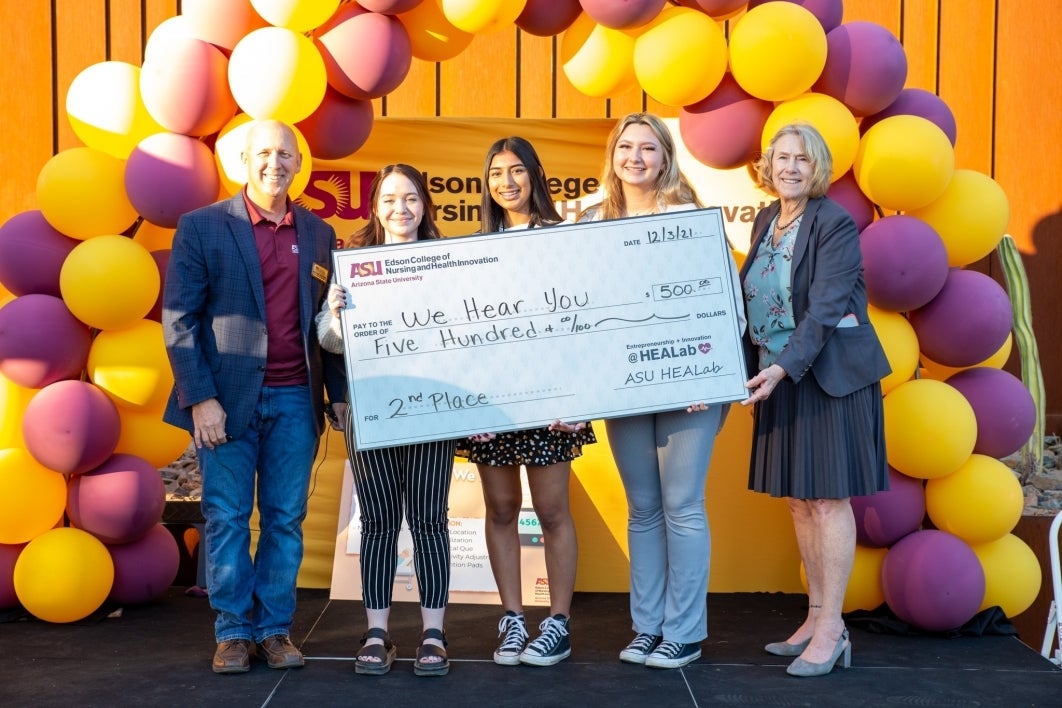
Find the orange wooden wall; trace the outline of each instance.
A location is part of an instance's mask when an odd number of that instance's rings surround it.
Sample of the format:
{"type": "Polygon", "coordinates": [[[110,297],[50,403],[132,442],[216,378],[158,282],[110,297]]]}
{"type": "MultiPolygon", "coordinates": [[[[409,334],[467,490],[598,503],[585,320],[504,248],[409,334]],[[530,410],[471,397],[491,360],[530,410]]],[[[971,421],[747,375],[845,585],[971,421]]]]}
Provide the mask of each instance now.
{"type": "MultiPolygon", "coordinates": [[[[1061,3],[1054,0],[846,0],[844,21],[869,20],[890,29],[905,46],[909,65],[908,86],[937,92],[954,112],[958,126],[957,167],[977,170],[996,178],[1007,194],[1011,208],[1010,230],[1023,250],[1031,280],[1035,328],[1043,360],[1048,400],[1048,432],[1062,432],[1062,362],[1052,355],[1062,341],[1062,309],[1053,304],[1062,290],[1056,270],[1062,259],[1062,78],[1061,3]]],[[[74,77],[87,66],[111,59],[141,64],[144,44],[157,24],[179,12],[180,0],[22,0],[0,2],[0,121],[5,173],[0,191],[0,222],[36,206],[34,192],[38,171],[53,154],[79,144],[64,115],[65,92],[74,77]]],[[[559,39],[534,37],[514,29],[476,37],[468,48],[454,59],[438,64],[417,60],[403,85],[376,104],[378,115],[396,117],[446,116],[595,118],[615,117],[644,108],[666,116],[677,115],[677,109],[658,104],[635,90],[608,100],[587,98],[570,86],[559,69],[559,39]]],[[[994,256],[976,266],[998,277],[994,256]]]]}

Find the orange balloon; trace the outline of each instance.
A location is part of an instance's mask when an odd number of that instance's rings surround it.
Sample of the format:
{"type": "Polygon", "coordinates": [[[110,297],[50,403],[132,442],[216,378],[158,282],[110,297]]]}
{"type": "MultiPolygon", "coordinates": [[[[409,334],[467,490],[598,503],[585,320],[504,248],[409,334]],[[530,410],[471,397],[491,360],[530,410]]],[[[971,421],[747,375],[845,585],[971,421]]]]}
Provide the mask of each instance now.
{"type": "Polygon", "coordinates": [[[4,491],[0,496],[0,544],[19,544],[28,542],[52,528],[61,521],[65,510],[67,486],[65,477],[60,473],[43,466],[24,448],[0,449],[0,486],[4,491]]]}
{"type": "Polygon", "coordinates": [[[85,240],[104,234],[118,234],[124,232],[139,218],[125,191],[124,180],[125,162],[97,149],[85,147],[64,150],[50,158],[38,174],[36,194],[41,213],[56,230],[74,239],[85,240]]]}
{"type": "Polygon", "coordinates": [[[69,121],[75,133],[87,146],[98,149],[120,159],[126,159],[141,140],[164,129],[149,113],[141,97],[140,88],[140,67],[121,61],[105,61],[90,66],[80,72],[71,83],[66,96],[66,109],[69,121]]]}
{"type": "Polygon", "coordinates": [[[124,329],[103,331],[96,336],[90,347],[87,369],[90,380],[107,394],[117,405],[137,409],[162,410],[173,386],[174,379],[167,355],[161,323],[150,320],[142,320],[124,329]]]}
{"type": "Polygon", "coordinates": [[[396,15],[409,34],[412,54],[416,58],[432,62],[441,62],[457,56],[471,43],[474,35],[458,28],[448,21],[442,10],[441,0],[422,0],[416,8],[396,15]]]}

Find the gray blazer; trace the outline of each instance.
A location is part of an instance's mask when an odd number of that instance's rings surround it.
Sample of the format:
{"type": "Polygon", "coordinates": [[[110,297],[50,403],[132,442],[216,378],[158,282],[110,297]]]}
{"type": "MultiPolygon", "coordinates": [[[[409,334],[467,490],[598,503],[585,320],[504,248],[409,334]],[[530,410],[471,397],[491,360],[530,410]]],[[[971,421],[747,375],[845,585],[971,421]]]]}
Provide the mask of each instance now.
{"type": "MultiPolygon", "coordinates": [[[[264,381],[267,341],[264,287],[253,232],[242,191],[231,198],[180,216],[165,280],[162,321],[167,351],[176,381],[163,417],[166,422],[194,432],[190,406],[216,396],[226,412],[226,433],[238,438],[247,429],[264,381]]],[[[300,322],[318,435],[324,430],[324,385],[327,376],[329,389],[343,401],[343,366],[324,360],[314,329],[314,317],[325,297],[332,274],[332,254],[336,241],[333,228],[304,208],[295,205],[294,220],[299,251],[299,300],[300,322]]]]}
{"type": "MultiPolygon", "coordinates": [[[[792,272],[792,299],[796,328],[776,362],[794,382],[799,382],[810,370],[823,390],[832,396],[841,397],[876,382],[892,371],[867,314],[867,301],[858,232],[854,222],[846,210],[826,197],[809,200],[794,245],[792,272]],[[847,314],[855,314],[858,324],[853,327],[837,327],[838,321],[847,314]]],[[[754,222],[749,253],[740,273],[742,283],[768,227],[781,208],[777,201],[759,212],[754,222]]],[[[744,340],[750,378],[758,372],[758,352],[747,331],[744,340]]]]}

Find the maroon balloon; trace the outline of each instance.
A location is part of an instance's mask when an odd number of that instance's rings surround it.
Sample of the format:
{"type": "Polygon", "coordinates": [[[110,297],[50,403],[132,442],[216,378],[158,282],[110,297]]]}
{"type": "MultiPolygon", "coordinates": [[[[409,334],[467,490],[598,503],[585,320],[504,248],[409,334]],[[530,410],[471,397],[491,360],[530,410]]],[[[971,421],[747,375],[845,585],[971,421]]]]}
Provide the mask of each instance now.
{"type": "Polygon", "coordinates": [[[850,170],[833,182],[828,189],[827,196],[842,205],[849,212],[856,224],[857,228],[860,232],[872,223],[875,215],[874,205],[861,189],[855,179],[853,171],[850,170]]]}
{"type": "Polygon", "coordinates": [[[152,251],[151,255],[155,262],[160,274],[160,283],[159,294],[152,308],[144,318],[161,323],[162,307],[168,265],[171,254],[171,249],[163,249],[165,250],[152,251]]]}
{"type": "Polygon", "coordinates": [[[887,547],[909,534],[919,529],[926,513],[925,493],[923,481],[905,475],[889,467],[889,490],[866,496],[851,497],[851,504],[855,518],[858,543],[865,546],[879,548],[887,547]]]}
{"type": "Polygon", "coordinates": [[[120,418],[116,406],[103,391],[91,383],[79,381],[59,381],[43,388],[32,397],[23,415],[22,428],[26,449],[38,462],[52,470],[73,475],[85,473],[100,465],[111,456],[119,440],[120,418]]]}
{"type": "MultiPolygon", "coordinates": [[[[840,25],[843,18],[843,0],[783,0],[803,7],[812,13],[818,20],[823,27],[824,31],[828,33],[840,25]]],[[[748,10],[775,0],[749,0],[748,5],[748,10]]]]}
{"type": "Polygon", "coordinates": [[[908,317],[916,333],[921,351],[932,361],[949,367],[961,367],[977,365],[992,356],[1005,342],[1012,329],[1013,315],[1009,298],[1004,289],[991,277],[974,270],[950,269],[942,290],[927,305],[909,312],[908,317]]]}
{"type": "Polygon", "coordinates": [[[645,25],[657,16],[666,4],[666,0],[580,0],[580,4],[588,16],[600,25],[615,29],[631,29],[645,25]]]}
{"type": "Polygon", "coordinates": [[[141,140],[126,162],[124,180],[126,192],[132,205],[145,220],[162,227],[175,228],[179,218],[184,213],[209,204],[217,199],[220,182],[213,154],[203,143],[191,137],[174,133],[158,133],[141,140]]]}
{"type": "Polygon", "coordinates": [[[882,218],[866,227],[860,235],[860,245],[862,250],[867,294],[870,303],[882,309],[897,312],[905,312],[919,308],[930,302],[943,288],[949,272],[947,251],[942,240],[935,230],[921,219],[904,215],[894,215],[882,218]]]}
{"type": "Polygon", "coordinates": [[[14,295],[43,294],[61,297],[59,278],[63,262],[67,256],[80,241],[68,237],[50,225],[39,210],[31,210],[17,214],[6,221],[0,228],[0,282],[14,295]]]}
{"type": "Polygon", "coordinates": [[[973,409],[977,424],[977,438],[973,452],[993,458],[1003,458],[1017,451],[1030,437],[1035,427],[1036,413],[1035,403],[1029,390],[1021,380],[1009,372],[989,367],[974,367],[953,374],[945,381],[963,394],[973,409]]]}
{"type": "Polygon", "coordinates": [[[358,0],[358,4],[367,10],[382,14],[393,15],[409,11],[421,4],[422,0],[358,0]]]}
{"type": "Polygon", "coordinates": [[[528,0],[520,15],[516,19],[515,23],[521,30],[537,36],[545,37],[559,34],[568,28],[580,14],[582,10],[579,0],[528,0]]]}
{"type": "Polygon", "coordinates": [[[11,545],[7,544],[0,544],[0,610],[17,607],[20,603],[14,588],[13,576],[15,563],[26,544],[11,545]]]}
{"type": "Polygon", "coordinates": [[[687,7],[699,10],[714,18],[727,18],[747,5],[747,0],[677,0],[678,5],[687,7]]]}
{"type": "Polygon", "coordinates": [[[985,593],[985,575],[977,556],[966,543],[954,535],[938,530],[923,530],[907,535],[892,546],[886,555],[882,567],[882,586],[887,605],[899,618],[920,629],[931,631],[945,631],[959,628],[971,619],[979,609],[985,593]]]}
{"type": "Polygon", "coordinates": [[[684,144],[694,158],[708,166],[718,169],[731,169],[752,161],[759,152],[762,130],[773,109],[773,103],[753,97],[741,88],[731,74],[727,73],[713,92],[703,99],[680,110],[679,121],[680,134],[684,144]]]}
{"type": "Polygon", "coordinates": [[[323,25],[315,30],[316,44],[325,63],[329,85],[350,98],[367,100],[384,96],[399,86],[409,71],[412,60],[412,47],[408,32],[396,17],[366,11],[355,3],[344,5],[323,25]]]}
{"type": "Polygon", "coordinates": [[[321,102],[312,114],[296,126],[304,136],[310,148],[311,155],[316,159],[332,160],[346,157],[357,151],[369,137],[374,123],[374,109],[371,101],[349,98],[329,86],[321,102]]]}
{"type": "Polygon", "coordinates": [[[117,603],[130,604],[145,604],[159,597],[172,585],[178,574],[180,563],[180,552],[176,541],[171,533],[161,524],[156,524],[141,538],[134,542],[120,545],[107,545],[114,565],[114,579],[109,599],[117,603]]]}
{"type": "Polygon", "coordinates": [[[0,372],[14,383],[27,388],[42,388],[59,381],[79,378],[86,364],[91,342],[90,329],[70,312],[64,301],[51,295],[29,294],[11,300],[0,309],[0,372]]]}
{"type": "Polygon", "coordinates": [[[948,137],[952,145],[956,144],[957,132],[956,121],[952,112],[943,99],[928,91],[916,88],[908,88],[902,90],[897,98],[883,110],[863,119],[860,124],[860,131],[864,134],[875,124],[886,118],[898,115],[912,115],[924,118],[938,126],[948,137]]]}
{"type": "Polygon", "coordinates": [[[213,44],[193,37],[175,34],[146,56],[140,74],[140,90],[145,108],[156,121],[167,130],[191,136],[201,136],[216,132],[223,128],[236,112],[237,105],[228,85],[228,57],[213,44]]]}
{"type": "Polygon", "coordinates": [[[142,458],[134,455],[119,453],[111,456],[102,464],[88,472],[73,477],[68,486],[66,510],[72,525],[93,535],[106,544],[120,544],[133,542],[141,538],[160,521],[166,502],[166,490],[158,469],[142,458]]]}
{"type": "Polygon", "coordinates": [[[903,47],[895,36],[885,28],[872,22],[850,22],[831,30],[827,35],[827,57],[825,67],[814,85],[813,90],[833,97],[845,104],[855,116],[866,116],[885,109],[899,96],[907,77],[907,60],[903,47]]]}

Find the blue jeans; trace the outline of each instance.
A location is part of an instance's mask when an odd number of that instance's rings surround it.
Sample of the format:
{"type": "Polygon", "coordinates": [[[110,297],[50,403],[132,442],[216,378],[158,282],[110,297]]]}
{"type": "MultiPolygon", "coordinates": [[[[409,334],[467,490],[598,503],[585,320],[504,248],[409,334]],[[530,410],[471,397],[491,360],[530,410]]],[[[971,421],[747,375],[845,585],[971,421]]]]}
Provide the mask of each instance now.
{"type": "Polygon", "coordinates": [[[683,410],[605,420],[608,439],[627,496],[630,569],[630,605],[634,632],[661,635],[667,640],[685,643],[701,642],[707,635],[707,612],[706,601],[710,561],[710,534],[705,505],[705,485],[713,446],[725,406],[714,405],[702,412],[688,413],[683,410]]]}
{"type": "Polygon", "coordinates": [[[206,522],[207,583],[211,606],[217,613],[215,631],[217,642],[241,639],[259,641],[277,634],[288,635],[296,605],[296,580],[303,553],[302,523],[306,514],[309,479],[319,440],[316,434],[312,398],[307,386],[263,387],[250,425],[243,435],[212,450],[203,447],[197,451],[203,479],[201,508],[206,522]],[[250,553],[250,518],[255,500],[256,482],[260,532],[253,562],[250,553]]]}

